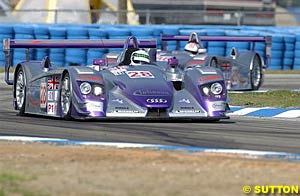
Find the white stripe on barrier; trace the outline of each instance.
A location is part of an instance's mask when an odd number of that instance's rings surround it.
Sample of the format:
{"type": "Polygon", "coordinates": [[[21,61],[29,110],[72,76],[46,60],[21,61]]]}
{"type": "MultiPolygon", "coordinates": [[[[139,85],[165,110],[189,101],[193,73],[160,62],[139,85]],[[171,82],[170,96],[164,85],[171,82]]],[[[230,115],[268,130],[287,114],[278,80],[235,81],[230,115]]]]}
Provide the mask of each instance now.
{"type": "Polygon", "coordinates": [[[272,117],[283,118],[295,118],[300,117],[300,110],[291,110],[284,112],[274,116],[272,117]]]}
{"type": "Polygon", "coordinates": [[[257,111],[263,109],[267,109],[265,108],[245,108],[240,110],[227,114],[230,115],[242,115],[240,116],[245,115],[249,113],[257,111]]]}

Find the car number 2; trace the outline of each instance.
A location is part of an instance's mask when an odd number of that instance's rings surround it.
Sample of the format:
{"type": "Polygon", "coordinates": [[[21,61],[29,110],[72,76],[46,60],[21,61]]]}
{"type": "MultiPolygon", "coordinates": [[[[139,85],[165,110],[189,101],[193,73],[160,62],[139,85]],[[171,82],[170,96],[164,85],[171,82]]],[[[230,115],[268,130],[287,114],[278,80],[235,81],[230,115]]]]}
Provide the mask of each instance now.
{"type": "Polygon", "coordinates": [[[151,72],[147,71],[127,71],[126,73],[129,77],[130,78],[154,78],[154,76],[151,72]]]}

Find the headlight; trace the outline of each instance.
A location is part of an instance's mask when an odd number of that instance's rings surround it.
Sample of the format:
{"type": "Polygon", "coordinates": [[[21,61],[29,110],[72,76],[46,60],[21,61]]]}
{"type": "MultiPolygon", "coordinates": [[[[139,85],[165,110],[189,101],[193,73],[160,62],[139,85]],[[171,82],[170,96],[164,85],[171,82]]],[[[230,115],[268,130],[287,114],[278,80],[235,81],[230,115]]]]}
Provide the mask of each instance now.
{"type": "Polygon", "coordinates": [[[210,91],[208,87],[203,87],[203,89],[202,89],[204,94],[208,96],[210,91]]]}
{"type": "Polygon", "coordinates": [[[222,85],[219,83],[213,83],[211,86],[211,92],[216,95],[222,94],[221,93],[223,89],[222,85]]]}
{"type": "Polygon", "coordinates": [[[93,90],[93,94],[97,96],[101,95],[102,93],[103,95],[103,91],[102,87],[98,86],[94,86],[93,90]]]}
{"type": "Polygon", "coordinates": [[[82,84],[81,82],[80,89],[81,93],[85,95],[86,95],[90,93],[92,89],[91,85],[87,82],[83,82],[82,84]]]}

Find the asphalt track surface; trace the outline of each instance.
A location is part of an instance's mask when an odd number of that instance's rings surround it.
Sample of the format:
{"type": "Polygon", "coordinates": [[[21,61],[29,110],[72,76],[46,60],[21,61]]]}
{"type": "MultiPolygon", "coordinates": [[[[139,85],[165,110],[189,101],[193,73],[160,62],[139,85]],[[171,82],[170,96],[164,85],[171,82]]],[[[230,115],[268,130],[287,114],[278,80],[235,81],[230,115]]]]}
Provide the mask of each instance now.
{"type": "MultiPolygon", "coordinates": [[[[214,148],[221,148],[240,149],[300,153],[300,119],[281,119],[261,118],[235,117],[215,123],[196,121],[129,121],[66,121],[53,118],[49,118],[33,116],[18,116],[16,111],[12,110],[11,96],[11,86],[3,84],[3,74],[2,74],[0,86],[0,135],[5,136],[29,136],[59,138],[65,139],[95,141],[106,142],[123,142],[153,144],[159,144],[185,146],[192,146],[214,148]]],[[[300,81],[297,77],[284,76],[293,85],[288,85],[291,90],[297,88],[296,83],[300,81]]],[[[286,83],[279,85],[272,84],[270,79],[265,85],[273,85],[280,89],[286,89],[286,83]]],[[[273,80],[278,82],[278,79],[273,80]]],[[[268,89],[268,86],[263,87],[268,89]]]]}

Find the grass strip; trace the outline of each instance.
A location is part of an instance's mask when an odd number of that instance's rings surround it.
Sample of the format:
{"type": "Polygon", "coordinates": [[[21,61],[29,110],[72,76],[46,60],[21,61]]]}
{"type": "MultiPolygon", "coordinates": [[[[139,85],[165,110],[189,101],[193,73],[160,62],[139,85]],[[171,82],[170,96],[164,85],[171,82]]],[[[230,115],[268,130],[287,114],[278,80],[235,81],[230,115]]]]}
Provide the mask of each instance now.
{"type": "Polygon", "coordinates": [[[241,93],[229,93],[230,103],[232,105],[238,106],[255,107],[268,107],[289,108],[300,108],[300,92],[298,91],[281,90],[277,90],[275,91],[271,91],[264,93],[255,93],[251,92],[241,93]]]}

